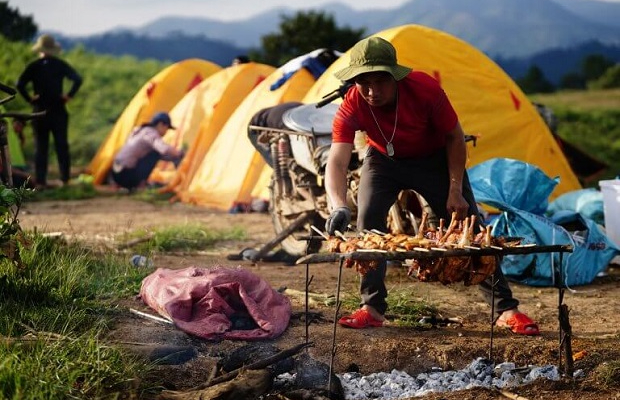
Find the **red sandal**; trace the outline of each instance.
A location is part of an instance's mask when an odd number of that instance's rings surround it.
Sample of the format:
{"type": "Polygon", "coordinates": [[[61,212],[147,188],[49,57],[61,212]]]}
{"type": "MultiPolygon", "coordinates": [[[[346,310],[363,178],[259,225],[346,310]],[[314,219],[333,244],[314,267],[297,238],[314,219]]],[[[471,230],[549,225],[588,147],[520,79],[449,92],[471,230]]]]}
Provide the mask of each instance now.
{"type": "Polygon", "coordinates": [[[522,335],[533,336],[539,335],[540,333],[539,329],[536,323],[524,313],[519,312],[514,315],[506,320],[498,320],[496,324],[499,327],[507,328],[513,333],[522,335]]]}
{"type": "Polygon", "coordinates": [[[355,329],[359,329],[371,327],[380,327],[384,325],[384,322],[376,319],[365,309],[361,308],[350,315],[341,317],[338,322],[342,326],[355,329]]]}

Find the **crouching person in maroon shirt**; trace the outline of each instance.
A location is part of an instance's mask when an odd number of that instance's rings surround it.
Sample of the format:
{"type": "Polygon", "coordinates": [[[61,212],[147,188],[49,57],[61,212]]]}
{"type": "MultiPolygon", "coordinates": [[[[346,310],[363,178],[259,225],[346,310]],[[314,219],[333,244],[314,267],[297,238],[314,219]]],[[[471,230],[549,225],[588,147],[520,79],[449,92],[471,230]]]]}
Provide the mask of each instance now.
{"type": "Polygon", "coordinates": [[[168,129],[175,129],[168,114],[163,111],[154,115],[150,122],[134,129],[121,149],[115,157],[112,168],[112,178],[115,183],[131,192],[146,185],[146,181],[159,160],[172,161],[177,167],[184,155],[183,151],[168,144],[162,139],[168,129]]]}

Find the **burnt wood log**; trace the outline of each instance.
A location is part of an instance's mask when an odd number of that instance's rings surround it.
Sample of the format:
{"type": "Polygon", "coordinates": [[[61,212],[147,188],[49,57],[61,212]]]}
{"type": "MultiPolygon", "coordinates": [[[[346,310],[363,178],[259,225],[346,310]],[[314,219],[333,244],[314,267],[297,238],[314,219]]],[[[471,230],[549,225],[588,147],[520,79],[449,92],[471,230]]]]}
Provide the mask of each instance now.
{"type": "Polygon", "coordinates": [[[193,390],[200,390],[224,382],[234,379],[240,373],[245,370],[256,370],[263,369],[277,362],[292,356],[307,347],[313,346],[312,342],[307,343],[303,343],[282,351],[274,355],[247,365],[214,378],[204,384],[198,386],[193,390]]]}
{"type": "Polygon", "coordinates": [[[250,399],[257,398],[266,393],[271,389],[273,382],[273,378],[270,371],[263,369],[258,369],[254,370],[245,370],[236,376],[233,380],[221,383],[217,385],[200,389],[195,389],[184,392],[172,391],[164,391],[156,398],[159,400],[227,400],[250,399]]]}

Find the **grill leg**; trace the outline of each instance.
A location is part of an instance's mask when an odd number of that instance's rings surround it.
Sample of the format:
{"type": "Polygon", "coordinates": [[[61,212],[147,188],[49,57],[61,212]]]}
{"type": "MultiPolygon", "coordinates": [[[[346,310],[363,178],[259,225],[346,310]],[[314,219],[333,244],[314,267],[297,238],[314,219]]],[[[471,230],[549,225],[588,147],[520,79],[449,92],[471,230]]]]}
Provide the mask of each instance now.
{"type": "MultiPolygon", "coordinates": [[[[495,318],[495,286],[496,282],[495,281],[494,274],[492,274],[491,279],[492,284],[491,285],[491,304],[490,327],[490,340],[488,354],[488,359],[493,362],[493,346],[495,318]]],[[[499,263],[498,266],[499,268],[499,263]]]]}
{"type": "Polygon", "coordinates": [[[327,387],[328,393],[331,389],[331,383],[333,372],[333,368],[336,351],[336,334],[338,319],[339,312],[341,304],[340,300],[341,280],[342,270],[345,258],[341,257],[339,266],[339,270],[337,282],[336,303],[336,307],[333,326],[332,346],[330,362],[329,374],[328,385],[327,387]]]}

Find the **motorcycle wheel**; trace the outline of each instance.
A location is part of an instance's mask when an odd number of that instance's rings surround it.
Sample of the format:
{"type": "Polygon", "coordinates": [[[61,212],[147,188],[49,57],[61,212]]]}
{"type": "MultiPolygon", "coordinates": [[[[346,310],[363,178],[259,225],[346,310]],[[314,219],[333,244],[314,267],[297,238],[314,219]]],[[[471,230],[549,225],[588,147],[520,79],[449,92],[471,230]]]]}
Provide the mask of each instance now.
{"type": "MultiPolygon", "coordinates": [[[[326,222],[316,212],[312,212],[312,214],[306,223],[283,240],[280,245],[285,251],[291,255],[300,257],[307,254],[318,252],[322,245],[322,241],[316,240],[304,241],[306,240],[297,240],[295,236],[305,236],[316,235],[309,226],[314,225],[321,230],[326,222]]],[[[285,217],[281,211],[283,209],[279,201],[285,201],[274,195],[273,185],[271,185],[270,192],[270,212],[274,229],[276,234],[280,234],[285,229],[293,222],[298,215],[294,217],[285,217]]]]}

